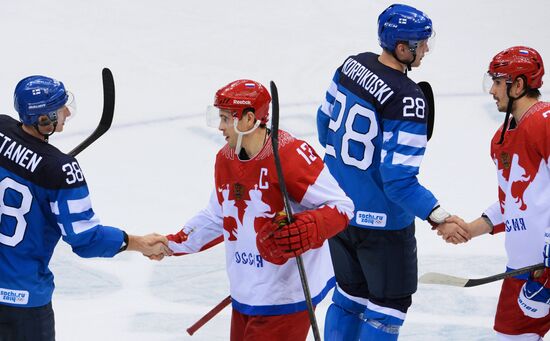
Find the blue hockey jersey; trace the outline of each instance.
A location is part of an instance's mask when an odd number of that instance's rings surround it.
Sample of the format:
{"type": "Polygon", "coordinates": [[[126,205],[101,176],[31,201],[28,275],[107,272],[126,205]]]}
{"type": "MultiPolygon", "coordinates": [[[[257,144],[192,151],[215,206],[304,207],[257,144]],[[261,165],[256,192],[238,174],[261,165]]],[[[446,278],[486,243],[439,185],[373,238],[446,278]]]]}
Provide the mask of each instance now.
{"type": "Polygon", "coordinates": [[[402,229],[413,223],[415,216],[426,220],[437,201],[433,194],[419,183],[417,177],[427,142],[427,122],[428,104],[420,88],[404,74],[379,62],[377,54],[367,52],[347,58],[341,67],[337,69],[327,92],[325,100],[317,112],[317,124],[320,143],[326,148],[325,161],[332,174],[355,204],[355,217],[349,224],[359,227],[374,229],[402,229]]]}
{"type": "Polygon", "coordinates": [[[24,132],[19,122],[6,115],[0,115],[0,300],[0,304],[24,307],[42,306],[50,302],[54,287],[53,276],[48,266],[55,247],[60,238],[70,244],[74,252],[82,257],[113,257],[120,249],[124,240],[123,232],[117,228],[101,225],[92,208],[86,181],[77,161],[72,157],[63,153],[53,146],[24,132]]]}

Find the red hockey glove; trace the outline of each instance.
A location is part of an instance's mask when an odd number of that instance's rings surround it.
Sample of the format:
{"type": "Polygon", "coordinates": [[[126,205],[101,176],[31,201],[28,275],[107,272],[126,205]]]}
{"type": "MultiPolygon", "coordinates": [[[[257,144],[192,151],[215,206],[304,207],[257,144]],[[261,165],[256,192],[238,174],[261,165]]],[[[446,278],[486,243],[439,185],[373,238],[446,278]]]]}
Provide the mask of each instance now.
{"type": "Polygon", "coordinates": [[[256,241],[257,247],[259,252],[263,259],[274,264],[279,265],[286,263],[288,259],[282,256],[282,253],[275,242],[273,235],[275,231],[279,226],[275,221],[267,221],[260,229],[257,234],[256,241]]]}
{"type": "Polygon", "coordinates": [[[316,209],[295,214],[293,223],[289,224],[286,215],[280,215],[275,218],[274,223],[279,227],[274,231],[273,236],[274,242],[282,253],[283,257],[288,258],[296,257],[311,249],[320,247],[327,238],[325,235],[324,220],[321,214],[316,209]]]}
{"type": "Polygon", "coordinates": [[[278,213],[272,221],[269,221],[258,231],[256,245],[262,257],[268,261],[277,264],[283,264],[289,258],[296,257],[310,249],[321,247],[326,239],[330,238],[346,228],[350,220],[347,215],[338,211],[335,207],[324,206],[318,209],[305,211],[294,215],[293,223],[289,224],[286,216],[284,212],[278,213]]]}

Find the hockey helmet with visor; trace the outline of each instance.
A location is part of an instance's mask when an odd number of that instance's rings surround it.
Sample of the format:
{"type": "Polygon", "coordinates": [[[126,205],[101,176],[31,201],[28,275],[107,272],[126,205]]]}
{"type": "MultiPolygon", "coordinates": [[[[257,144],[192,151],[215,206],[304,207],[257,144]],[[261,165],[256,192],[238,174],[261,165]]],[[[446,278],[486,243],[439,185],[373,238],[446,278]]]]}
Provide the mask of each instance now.
{"type": "Polygon", "coordinates": [[[542,78],[544,74],[544,67],[542,59],[540,55],[535,49],[524,46],[515,46],[502,51],[495,55],[489,64],[489,68],[484,78],[484,90],[488,93],[492,85],[493,80],[499,78],[503,78],[505,82],[511,84],[519,77],[523,77],[525,81],[526,85],[529,89],[539,89],[543,83],[542,78]]]}
{"type": "Polygon", "coordinates": [[[20,121],[24,124],[34,126],[39,125],[48,125],[51,123],[56,123],[58,118],[58,111],[64,107],[71,111],[67,118],[76,115],[76,102],[72,93],[66,90],[63,83],[54,79],[44,76],[36,75],[24,78],[17,84],[14,93],[14,106],[19,115],[20,121]],[[39,117],[46,115],[48,119],[39,123],[39,117]]]}
{"type": "Polygon", "coordinates": [[[432,20],[424,13],[411,6],[400,4],[393,4],[380,14],[378,20],[378,33],[379,43],[381,47],[393,53],[398,43],[403,42],[407,43],[411,52],[416,53],[416,50],[420,43],[424,41],[428,44],[428,51],[433,49],[433,45],[435,36],[435,32],[433,29],[432,20]]]}

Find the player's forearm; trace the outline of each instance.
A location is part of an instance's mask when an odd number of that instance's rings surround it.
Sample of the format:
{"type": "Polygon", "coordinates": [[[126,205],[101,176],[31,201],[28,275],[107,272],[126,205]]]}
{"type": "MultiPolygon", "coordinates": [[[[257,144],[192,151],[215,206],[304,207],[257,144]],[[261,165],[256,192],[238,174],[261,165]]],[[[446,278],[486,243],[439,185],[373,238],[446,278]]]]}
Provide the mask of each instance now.
{"type": "Polygon", "coordinates": [[[486,218],[481,217],[469,223],[468,224],[468,230],[472,238],[475,237],[488,233],[490,233],[493,229],[492,225],[487,222],[486,218]]]}

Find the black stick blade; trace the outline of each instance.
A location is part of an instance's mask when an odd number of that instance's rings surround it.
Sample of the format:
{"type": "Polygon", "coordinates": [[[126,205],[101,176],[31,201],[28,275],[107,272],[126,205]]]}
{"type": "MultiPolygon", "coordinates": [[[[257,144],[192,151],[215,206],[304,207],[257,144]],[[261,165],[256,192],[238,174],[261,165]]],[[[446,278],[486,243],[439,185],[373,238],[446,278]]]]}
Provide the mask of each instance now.
{"type": "Polygon", "coordinates": [[[113,121],[115,102],[115,87],[112,72],[107,68],[102,69],[103,95],[103,111],[98,125],[91,135],[89,136],[82,142],[67,154],[72,156],[76,156],[109,130],[113,121]]]}
{"type": "Polygon", "coordinates": [[[433,134],[435,119],[435,104],[433,91],[430,83],[424,81],[420,81],[418,85],[424,94],[425,98],[426,98],[429,109],[427,113],[428,117],[427,138],[429,142],[433,134]]]}

